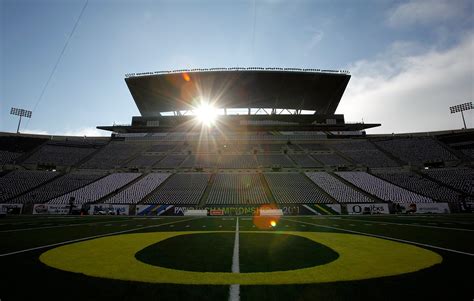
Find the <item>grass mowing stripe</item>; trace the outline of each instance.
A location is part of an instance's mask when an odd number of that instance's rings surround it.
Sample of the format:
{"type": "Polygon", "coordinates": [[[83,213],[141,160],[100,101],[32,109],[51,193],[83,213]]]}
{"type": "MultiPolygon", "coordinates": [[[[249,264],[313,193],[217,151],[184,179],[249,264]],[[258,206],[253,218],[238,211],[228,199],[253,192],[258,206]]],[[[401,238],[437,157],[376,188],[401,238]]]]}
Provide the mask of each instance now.
{"type": "MultiPolygon", "coordinates": [[[[467,229],[448,227],[444,227],[428,225],[415,224],[403,223],[399,223],[380,221],[376,221],[370,220],[371,223],[388,224],[398,225],[405,226],[419,227],[432,228],[450,230],[461,231],[465,231],[474,232],[474,229],[467,229]]],[[[351,221],[364,222],[368,222],[368,220],[364,220],[362,219],[360,220],[348,218],[344,218],[343,220],[351,221]]]]}
{"type": "Polygon", "coordinates": [[[26,231],[33,230],[48,229],[55,228],[66,227],[77,226],[94,224],[111,223],[124,222],[120,220],[109,220],[107,221],[96,222],[82,223],[68,224],[52,226],[37,227],[25,228],[17,229],[5,230],[1,230],[0,233],[13,232],[26,231]]]}
{"type": "Polygon", "coordinates": [[[66,241],[47,245],[31,248],[12,252],[1,254],[0,253],[0,257],[3,257],[18,254],[36,250],[62,245],[70,243],[93,239],[94,238],[98,238],[108,236],[126,233],[141,230],[155,227],[159,227],[165,225],[176,223],[193,220],[198,219],[196,218],[190,218],[192,219],[188,219],[179,221],[174,221],[172,222],[155,225],[153,225],[142,227],[131,229],[120,231],[109,233],[97,235],[71,240],[66,241]]]}
{"type": "Polygon", "coordinates": [[[325,228],[337,230],[351,233],[364,235],[374,237],[390,240],[407,243],[423,246],[450,252],[466,255],[470,256],[474,256],[474,254],[472,253],[446,248],[441,247],[417,242],[411,241],[380,235],[368,233],[341,228],[323,225],[312,223],[295,220],[290,219],[286,218],[281,218],[293,222],[312,225],[325,228]]]}
{"type": "MultiPolygon", "coordinates": [[[[232,273],[240,273],[239,252],[239,218],[237,217],[236,221],[236,225],[235,236],[233,253],[232,266],[232,273]]],[[[240,299],[240,285],[238,284],[231,284],[229,290],[229,301],[239,301],[240,299]]]]}

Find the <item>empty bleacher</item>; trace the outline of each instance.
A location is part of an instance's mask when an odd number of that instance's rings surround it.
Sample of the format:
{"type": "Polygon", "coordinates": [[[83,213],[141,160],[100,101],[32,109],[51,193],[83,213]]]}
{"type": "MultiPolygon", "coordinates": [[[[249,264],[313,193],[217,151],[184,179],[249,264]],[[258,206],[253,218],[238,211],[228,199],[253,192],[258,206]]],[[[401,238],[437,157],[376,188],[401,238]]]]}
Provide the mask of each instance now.
{"type": "Polygon", "coordinates": [[[438,201],[455,202],[459,200],[459,196],[460,194],[453,190],[432,181],[420,175],[413,172],[402,170],[375,170],[371,172],[378,177],[402,187],[415,192],[429,197],[438,201]]]}
{"type": "Polygon", "coordinates": [[[309,155],[303,154],[290,154],[289,157],[300,167],[306,168],[317,167],[322,167],[323,165],[319,162],[318,162],[313,159],[309,155]]]}
{"type": "Polygon", "coordinates": [[[336,153],[319,153],[315,154],[310,155],[318,161],[325,165],[330,166],[345,166],[352,165],[350,162],[336,153]]]}
{"type": "Polygon", "coordinates": [[[135,168],[150,168],[165,157],[164,155],[156,155],[143,153],[139,155],[133,159],[124,164],[124,167],[135,168]]]}
{"type": "Polygon", "coordinates": [[[97,172],[71,172],[55,179],[41,186],[40,186],[29,192],[11,200],[10,203],[43,203],[53,198],[57,197],[91,183],[106,175],[105,173],[97,172]]]}
{"type": "Polygon", "coordinates": [[[75,142],[68,142],[50,142],[44,145],[24,161],[25,164],[39,164],[59,166],[72,166],[78,163],[97,150],[97,148],[92,145],[83,143],[75,142]]]}
{"type": "Polygon", "coordinates": [[[72,196],[74,199],[74,204],[78,205],[79,204],[90,203],[95,202],[102,198],[126,185],[134,180],[142,174],[139,173],[114,173],[98,180],[88,185],[53,199],[47,202],[49,204],[68,204],[72,196]]]}
{"type": "Polygon", "coordinates": [[[171,154],[172,155],[168,155],[164,158],[154,165],[154,167],[159,168],[167,169],[171,169],[179,167],[182,162],[186,159],[187,155],[171,154]]]}
{"type": "Polygon", "coordinates": [[[230,174],[220,173],[215,176],[214,182],[209,193],[206,204],[240,205],[249,204],[262,204],[269,203],[269,200],[265,193],[265,191],[259,174],[253,173],[228,173],[230,174]]]}
{"type": "Polygon", "coordinates": [[[0,201],[6,201],[42,184],[56,177],[62,175],[58,172],[42,171],[13,171],[0,178],[0,201]]]}
{"type": "Polygon", "coordinates": [[[403,161],[415,165],[421,165],[426,162],[445,161],[454,161],[458,159],[455,156],[431,138],[427,137],[417,137],[415,138],[397,138],[385,140],[373,140],[377,145],[386,151],[401,159],[403,161]]]}
{"type": "Polygon", "coordinates": [[[210,178],[210,174],[206,173],[184,173],[180,174],[175,174],[169,178],[166,182],[149,196],[146,199],[143,203],[146,204],[164,204],[187,205],[194,205],[198,204],[206,188],[210,178]]]}
{"type": "Polygon", "coordinates": [[[471,196],[474,196],[474,169],[468,168],[445,168],[441,169],[434,169],[422,170],[426,175],[442,183],[460,191],[471,196]]]}
{"type": "Polygon", "coordinates": [[[81,168],[92,169],[110,169],[115,167],[120,166],[136,154],[142,149],[141,145],[137,144],[118,142],[111,142],[106,146],[99,151],[90,159],[81,165],[81,168]]]}
{"type": "Polygon", "coordinates": [[[282,154],[267,154],[263,155],[257,155],[257,160],[259,165],[265,167],[279,166],[282,167],[292,167],[295,165],[294,164],[286,155],[282,154]]]}
{"type": "Polygon", "coordinates": [[[407,190],[369,174],[365,172],[336,172],[337,175],[363,190],[385,201],[390,201],[396,203],[428,203],[433,201],[429,198],[407,190]]]}
{"type": "Polygon", "coordinates": [[[364,165],[370,167],[391,167],[398,166],[398,164],[381,151],[377,149],[374,145],[369,142],[365,140],[349,140],[351,141],[337,143],[333,144],[332,147],[356,163],[364,165]]]}
{"type": "Polygon", "coordinates": [[[135,204],[139,202],[150,193],[158,187],[162,183],[172,174],[168,173],[150,173],[128,187],[122,191],[110,198],[104,201],[104,203],[117,204],[135,204]]]}
{"type": "Polygon", "coordinates": [[[331,175],[325,172],[307,172],[306,175],[317,185],[337,201],[340,203],[368,203],[373,202],[373,200],[359,191],[356,190],[343,183],[338,179],[331,175]]]}
{"type": "Polygon", "coordinates": [[[307,177],[300,173],[280,173],[263,173],[274,198],[277,203],[287,204],[292,203],[333,203],[331,199],[316,187],[307,177]]]}
{"type": "Polygon", "coordinates": [[[258,163],[254,155],[223,155],[219,157],[218,167],[220,168],[224,168],[224,169],[228,168],[232,169],[245,168],[257,168],[258,164],[258,163]]]}

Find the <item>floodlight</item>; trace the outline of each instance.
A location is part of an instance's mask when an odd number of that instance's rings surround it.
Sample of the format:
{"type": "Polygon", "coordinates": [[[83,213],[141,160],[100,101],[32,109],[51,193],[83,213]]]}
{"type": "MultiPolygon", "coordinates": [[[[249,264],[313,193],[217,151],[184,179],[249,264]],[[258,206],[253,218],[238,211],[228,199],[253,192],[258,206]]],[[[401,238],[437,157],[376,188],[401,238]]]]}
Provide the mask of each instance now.
{"type": "Polygon", "coordinates": [[[17,133],[19,133],[19,129],[20,127],[22,117],[31,118],[32,114],[32,111],[16,108],[12,107],[10,113],[12,115],[20,116],[19,117],[19,121],[17,129],[17,133]]]}
{"type": "Polygon", "coordinates": [[[451,106],[450,109],[451,114],[461,112],[462,117],[464,125],[465,130],[467,128],[466,123],[464,117],[463,111],[471,110],[474,109],[472,101],[468,103],[460,104],[459,105],[451,106]]]}

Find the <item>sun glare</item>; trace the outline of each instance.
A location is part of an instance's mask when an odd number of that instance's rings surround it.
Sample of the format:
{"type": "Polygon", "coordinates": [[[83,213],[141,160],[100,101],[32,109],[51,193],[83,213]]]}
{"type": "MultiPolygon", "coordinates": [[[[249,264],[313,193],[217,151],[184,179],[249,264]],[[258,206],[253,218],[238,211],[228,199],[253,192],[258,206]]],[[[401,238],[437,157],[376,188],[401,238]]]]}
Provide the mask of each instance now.
{"type": "Polygon", "coordinates": [[[217,113],[217,109],[213,107],[210,103],[206,102],[202,102],[199,107],[198,106],[195,110],[195,114],[197,118],[201,123],[206,125],[208,126],[212,126],[215,122],[218,114],[217,113]]]}

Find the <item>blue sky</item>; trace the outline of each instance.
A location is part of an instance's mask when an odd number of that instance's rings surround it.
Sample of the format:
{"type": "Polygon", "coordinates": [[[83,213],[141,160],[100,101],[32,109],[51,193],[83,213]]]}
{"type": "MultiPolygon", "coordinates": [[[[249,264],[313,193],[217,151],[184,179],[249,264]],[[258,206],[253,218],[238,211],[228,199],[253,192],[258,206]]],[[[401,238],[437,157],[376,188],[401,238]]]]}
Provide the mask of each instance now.
{"type": "MultiPolygon", "coordinates": [[[[192,68],[248,66],[341,69],[352,71],[352,78],[337,113],[344,113],[348,121],[379,122],[384,125],[370,133],[411,132],[462,128],[461,116],[449,115],[449,106],[474,100],[474,3],[468,0],[348,1],[284,1],[276,0],[244,1],[199,1],[89,0],[83,15],[49,84],[30,121],[22,124],[22,132],[79,135],[108,134],[97,130],[94,126],[130,122],[131,116],[139,114],[124,81],[124,73],[192,68]]],[[[9,115],[11,106],[33,109],[85,2],[73,0],[0,0],[0,131],[16,131],[17,119],[9,115]]],[[[474,115],[472,111],[465,114],[468,127],[474,127],[474,115]]]]}

